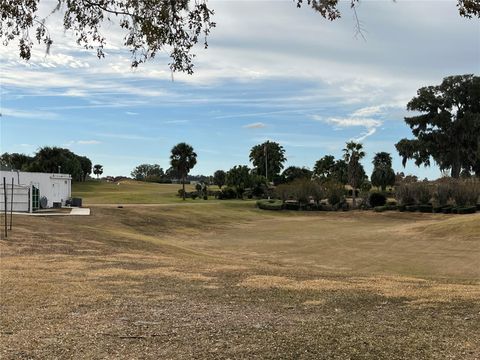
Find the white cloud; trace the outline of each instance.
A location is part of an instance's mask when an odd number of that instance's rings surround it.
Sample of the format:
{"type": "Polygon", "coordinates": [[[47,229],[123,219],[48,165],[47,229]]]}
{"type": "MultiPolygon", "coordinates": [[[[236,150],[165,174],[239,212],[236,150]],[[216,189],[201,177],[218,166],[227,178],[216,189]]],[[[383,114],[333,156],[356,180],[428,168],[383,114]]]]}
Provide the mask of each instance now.
{"type": "Polygon", "coordinates": [[[365,107],[357,110],[353,113],[350,115],[353,117],[367,117],[375,115],[379,115],[383,113],[383,109],[382,111],[383,106],[379,105],[381,106],[375,106],[365,107]]]}
{"type": "Polygon", "coordinates": [[[358,137],[354,139],[353,140],[357,142],[361,142],[363,141],[368,137],[372,135],[376,132],[376,128],[374,127],[367,130],[367,131],[363,133],[358,137]]]}
{"type": "Polygon", "coordinates": [[[101,142],[97,140],[72,140],[65,143],[64,142],[63,146],[68,147],[70,147],[74,145],[94,145],[101,144],[101,142]]]}
{"type": "Polygon", "coordinates": [[[243,128],[252,129],[256,129],[265,128],[266,126],[267,125],[261,122],[256,122],[254,123],[248,124],[243,126],[243,128]]]}
{"type": "MultiPolygon", "coordinates": [[[[321,121],[334,126],[338,129],[341,129],[353,127],[362,127],[367,129],[357,137],[353,139],[358,142],[363,141],[368,137],[376,133],[377,128],[381,126],[383,123],[381,120],[364,117],[334,117],[324,118],[315,114],[312,118],[317,121],[321,121]]],[[[364,112],[368,114],[368,111],[364,112]]]]}
{"type": "Polygon", "coordinates": [[[58,116],[56,113],[47,111],[33,110],[27,110],[8,108],[2,107],[0,111],[1,111],[1,116],[6,118],[11,117],[21,118],[36,119],[47,119],[49,120],[57,118],[58,116]]]}
{"type": "Polygon", "coordinates": [[[97,140],[80,140],[76,141],[77,144],[84,145],[93,145],[100,144],[101,142],[97,140]]]}
{"type": "Polygon", "coordinates": [[[332,117],[322,121],[341,128],[352,127],[360,127],[373,128],[378,127],[382,125],[382,121],[369,118],[355,118],[351,117],[343,118],[338,118],[332,117]]]}

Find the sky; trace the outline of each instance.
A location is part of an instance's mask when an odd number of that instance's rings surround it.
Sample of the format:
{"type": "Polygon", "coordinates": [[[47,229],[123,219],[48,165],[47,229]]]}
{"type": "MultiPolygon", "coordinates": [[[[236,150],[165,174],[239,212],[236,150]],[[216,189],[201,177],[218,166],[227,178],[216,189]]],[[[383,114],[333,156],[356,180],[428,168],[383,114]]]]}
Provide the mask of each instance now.
{"type": "MultiPolygon", "coordinates": [[[[98,60],[95,51],[87,51],[77,45],[71,33],[62,30],[60,16],[53,15],[46,21],[54,42],[48,56],[42,46],[35,46],[30,62],[20,61],[15,44],[1,47],[1,83],[0,152],[16,152],[32,154],[41,146],[62,146],[103,165],[105,175],[129,175],[134,167],[143,163],[156,163],[168,169],[170,149],[178,142],[189,142],[198,154],[197,165],[190,173],[209,175],[218,169],[227,170],[235,165],[250,165],[248,157],[251,147],[266,140],[279,142],[286,150],[287,166],[304,166],[312,169],[316,160],[328,154],[340,158],[346,141],[362,141],[367,155],[362,162],[368,174],[372,171],[371,161],[375,153],[383,151],[392,153],[394,170],[432,179],[441,175],[437,167],[418,168],[410,161],[404,169],[393,144],[412,134],[403,117],[413,115],[406,111],[406,105],[420,87],[439,84],[445,76],[480,72],[480,20],[459,17],[454,0],[418,1],[362,1],[357,11],[365,39],[356,34],[354,14],[344,0],[340,2],[341,18],[333,22],[327,21],[308,7],[297,9],[293,1],[211,1],[207,4],[215,10],[214,21],[218,24],[209,38],[209,49],[195,48],[195,75],[171,73],[168,67],[169,57],[162,55],[135,70],[130,67],[131,59],[129,52],[122,48],[123,33],[114,23],[106,23],[102,31],[107,37],[106,58],[98,60]]],[[[45,14],[56,6],[56,1],[41,1],[41,11],[45,14]]]]}

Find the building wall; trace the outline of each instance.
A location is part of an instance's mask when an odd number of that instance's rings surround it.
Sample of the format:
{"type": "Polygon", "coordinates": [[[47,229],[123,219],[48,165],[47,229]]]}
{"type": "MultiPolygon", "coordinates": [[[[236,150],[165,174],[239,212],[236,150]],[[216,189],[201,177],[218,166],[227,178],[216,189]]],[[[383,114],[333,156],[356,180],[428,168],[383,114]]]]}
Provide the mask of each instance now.
{"type": "Polygon", "coordinates": [[[3,178],[6,178],[7,185],[11,183],[13,177],[15,186],[16,185],[31,187],[33,185],[40,189],[40,197],[46,196],[48,203],[47,207],[53,207],[53,202],[61,202],[63,206],[66,200],[71,197],[71,177],[69,174],[43,173],[12,171],[0,171],[0,186],[3,186],[3,178]]]}
{"type": "MultiPolygon", "coordinates": [[[[12,199],[12,191],[11,178],[9,184],[7,181],[6,192],[7,198],[6,204],[6,208],[9,212],[13,206],[13,211],[17,212],[28,212],[30,208],[30,190],[28,186],[14,185],[13,190],[13,202],[12,199]]],[[[0,210],[3,211],[5,210],[5,195],[3,183],[3,178],[2,176],[0,187],[0,210]]]]}

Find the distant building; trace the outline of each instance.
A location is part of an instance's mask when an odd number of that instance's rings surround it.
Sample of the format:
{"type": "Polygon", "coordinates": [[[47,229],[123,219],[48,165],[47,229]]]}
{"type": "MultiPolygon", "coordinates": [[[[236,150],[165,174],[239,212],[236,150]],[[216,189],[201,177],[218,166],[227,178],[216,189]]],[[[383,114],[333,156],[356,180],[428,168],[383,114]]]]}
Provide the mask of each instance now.
{"type": "Polygon", "coordinates": [[[27,212],[31,212],[39,209],[43,204],[45,208],[50,208],[54,206],[54,202],[63,205],[71,196],[71,185],[72,177],[68,174],[13,171],[0,171],[0,209],[5,210],[4,179],[6,184],[7,202],[7,210],[10,210],[12,199],[12,180],[13,182],[13,211],[27,212]]]}

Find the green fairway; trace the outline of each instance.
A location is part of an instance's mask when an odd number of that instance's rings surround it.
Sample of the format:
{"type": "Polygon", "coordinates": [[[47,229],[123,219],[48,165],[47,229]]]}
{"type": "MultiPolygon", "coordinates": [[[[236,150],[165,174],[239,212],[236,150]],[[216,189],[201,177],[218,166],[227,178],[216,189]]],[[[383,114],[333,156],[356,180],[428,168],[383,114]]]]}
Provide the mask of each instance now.
{"type": "MultiPolygon", "coordinates": [[[[72,197],[78,197],[82,198],[85,205],[92,204],[158,204],[175,203],[183,200],[177,196],[178,190],[182,188],[182,184],[163,184],[142,182],[131,180],[125,180],[120,182],[93,181],[81,182],[75,182],[72,187],[72,197]]],[[[193,191],[195,186],[187,184],[186,191],[193,191]]],[[[190,199],[185,201],[194,201],[190,199]]]]}

